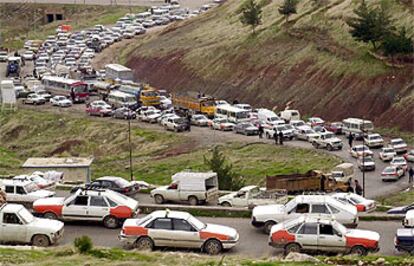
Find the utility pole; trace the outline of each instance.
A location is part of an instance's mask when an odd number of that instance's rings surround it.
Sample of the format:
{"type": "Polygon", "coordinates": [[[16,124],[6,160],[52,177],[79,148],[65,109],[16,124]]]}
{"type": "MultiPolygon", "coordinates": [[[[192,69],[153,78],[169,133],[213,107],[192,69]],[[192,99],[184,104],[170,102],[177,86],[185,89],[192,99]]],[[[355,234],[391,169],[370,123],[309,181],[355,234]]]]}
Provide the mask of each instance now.
{"type": "Polygon", "coordinates": [[[365,140],[364,136],[365,130],[364,125],[365,121],[363,116],[362,121],[362,125],[361,129],[362,133],[362,143],[363,147],[362,160],[362,166],[363,172],[362,170],[363,184],[363,191],[362,196],[365,197],[365,140]]]}
{"type": "Polygon", "coordinates": [[[129,160],[130,176],[130,180],[133,181],[134,181],[133,173],[132,158],[132,152],[131,135],[131,113],[132,112],[128,111],[128,131],[129,149],[129,160]]]}

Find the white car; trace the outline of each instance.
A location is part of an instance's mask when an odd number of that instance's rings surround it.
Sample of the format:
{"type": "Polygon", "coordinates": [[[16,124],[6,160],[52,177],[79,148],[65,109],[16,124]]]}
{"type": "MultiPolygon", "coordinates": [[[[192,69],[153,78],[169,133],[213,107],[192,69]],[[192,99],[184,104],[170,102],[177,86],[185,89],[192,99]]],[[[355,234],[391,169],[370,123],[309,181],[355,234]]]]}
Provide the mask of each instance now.
{"type": "Polygon", "coordinates": [[[33,211],[38,215],[51,219],[57,219],[65,221],[69,220],[92,221],[102,221],[105,227],[110,228],[117,228],[124,219],[135,217],[138,210],[138,201],[118,193],[111,190],[107,190],[79,189],[74,193],[65,198],[61,197],[55,197],[36,200],[33,204],[33,211]]]}
{"type": "Polygon", "coordinates": [[[299,195],[294,198],[285,205],[268,205],[255,207],[252,212],[252,225],[256,227],[263,228],[263,231],[268,234],[270,231],[272,226],[279,223],[287,220],[296,218],[305,214],[311,215],[315,215],[319,217],[323,217],[330,218],[334,216],[336,220],[351,227],[356,227],[358,223],[357,209],[353,206],[341,202],[328,195],[299,195]]]}
{"type": "Polygon", "coordinates": [[[401,168],[403,167],[389,166],[382,171],[381,176],[382,181],[397,181],[402,177],[406,174],[405,173],[404,169],[401,168]]]}
{"type": "Polygon", "coordinates": [[[367,156],[363,157],[358,157],[357,164],[358,168],[362,171],[375,171],[375,166],[376,168],[375,162],[373,158],[374,157],[370,157],[367,156]]]}
{"type": "Polygon", "coordinates": [[[391,161],[397,154],[393,148],[391,147],[383,147],[379,153],[379,158],[383,161],[391,161]]]}
{"type": "Polygon", "coordinates": [[[33,94],[29,94],[26,99],[23,99],[23,103],[26,104],[32,104],[37,105],[44,104],[46,103],[46,99],[39,95],[35,93],[31,93],[33,94]]]}
{"type": "Polygon", "coordinates": [[[24,59],[25,60],[30,61],[34,59],[34,52],[32,51],[25,51],[22,55],[22,56],[24,59]]]}
{"type": "Polygon", "coordinates": [[[414,210],[410,210],[406,212],[405,217],[402,223],[405,228],[414,228],[414,210]]]}
{"type": "Polygon", "coordinates": [[[370,148],[374,148],[383,147],[384,145],[384,141],[380,134],[374,133],[376,134],[369,134],[365,136],[364,137],[364,141],[366,145],[370,148]]]}
{"type": "Polygon", "coordinates": [[[318,138],[319,134],[314,131],[314,130],[307,126],[299,126],[295,131],[295,138],[299,140],[303,140],[308,141],[314,138],[318,138]]]}
{"type": "Polygon", "coordinates": [[[161,116],[161,111],[159,110],[154,110],[150,109],[150,110],[145,111],[138,115],[138,119],[141,121],[152,123],[156,123],[158,118],[161,116]]]}
{"type": "Polygon", "coordinates": [[[357,194],[353,193],[335,193],[331,195],[332,197],[345,203],[348,203],[356,207],[358,212],[370,212],[375,210],[376,208],[376,204],[375,200],[367,199],[357,194]]]}
{"type": "Polygon", "coordinates": [[[64,96],[55,96],[51,98],[50,101],[53,106],[65,107],[69,107],[72,106],[72,101],[67,98],[64,96]]]}
{"type": "Polygon", "coordinates": [[[0,242],[7,243],[30,244],[34,246],[45,247],[57,243],[59,239],[63,237],[64,229],[63,230],[64,224],[59,221],[53,221],[48,219],[38,218],[34,217],[28,210],[21,205],[17,204],[5,204],[0,207],[0,223],[2,230],[0,236],[0,242]]]}
{"type": "Polygon", "coordinates": [[[21,181],[27,181],[32,182],[40,189],[44,189],[52,186],[56,183],[52,181],[44,178],[43,177],[33,173],[34,174],[28,175],[19,175],[12,178],[12,180],[21,181]]]}
{"type": "Polygon", "coordinates": [[[91,101],[90,106],[94,108],[99,107],[103,108],[104,109],[112,109],[111,105],[110,105],[104,101],[102,100],[97,100],[92,102],[91,101]]]}
{"type": "Polygon", "coordinates": [[[366,146],[360,145],[355,145],[350,149],[350,153],[352,157],[357,158],[362,157],[364,154],[364,157],[371,157],[373,156],[373,152],[366,146]]]}
{"type": "Polygon", "coordinates": [[[39,199],[53,197],[56,193],[48,190],[39,189],[37,185],[31,181],[9,180],[1,180],[0,184],[5,192],[9,202],[20,203],[31,203],[39,199]]]}
{"type": "Polygon", "coordinates": [[[214,118],[210,123],[210,128],[214,130],[228,131],[232,131],[235,124],[230,122],[225,118],[214,118]]]}
{"type": "Polygon", "coordinates": [[[397,166],[401,167],[404,171],[407,171],[408,167],[407,161],[403,158],[405,157],[395,156],[397,157],[394,157],[390,163],[391,166],[396,166],[397,168],[397,166]]]}
{"type": "Polygon", "coordinates": [[[400,138],[395,138],[397,139],[391,139],[389,144],[392,148],[393,147],[397,154],[398,153],[403,153],[407,152],[407,145],[404,140],[400,138]]]}
{"type": "Polygon", "coordinates": [[[191,117],[191,124],[194,125],[204,127],[204,126],[208,126],[209,119],[204,115],[200,114],[196,114],[191,117]]]}
{"type": "Polygon", "coordinates": [[[42,97],[46,100],[50,100],[51,97],[52,99],[52,95],[48,92],[46,90],[40,89],[41,90],[37,90],[36,93],[38,95],[42,97]]]}
{"type": "Polygon", "coordinates": [[[124,224],[121,232],[119,236],[120,241],[126,246],[133,246],[138,249],[142,249],[151,250],[155,247],[174,247],[199,249],[211,255],[216,255],[220,253],[224,250],[230,249],[237,245],[239,240],[239,233],[233,228],[225,226],[212,224],[207,224],[199,220],[186,212],[170,211],[166,210],[164,211],[155,211],[141,219],[127,219],[124,224]]]}

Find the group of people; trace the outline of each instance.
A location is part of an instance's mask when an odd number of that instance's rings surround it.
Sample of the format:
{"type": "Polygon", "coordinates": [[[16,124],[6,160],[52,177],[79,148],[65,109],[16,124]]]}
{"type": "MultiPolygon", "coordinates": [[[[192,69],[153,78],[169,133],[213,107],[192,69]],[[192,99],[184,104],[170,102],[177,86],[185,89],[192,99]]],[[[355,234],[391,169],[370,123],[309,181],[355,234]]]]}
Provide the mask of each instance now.
{"type": "MultiPolygon", "coordinates": [[[[274,132],[273,136],[272,136],[274,140],[276,145],[281,144],[279,145],[283,145],[284,136],[282,131],[277,132],[275,129],[274,132]]],[[[258,130],[258,135],[260,139],[263,138],[264,130],[262,125],[259,125],[258,130]]]]}

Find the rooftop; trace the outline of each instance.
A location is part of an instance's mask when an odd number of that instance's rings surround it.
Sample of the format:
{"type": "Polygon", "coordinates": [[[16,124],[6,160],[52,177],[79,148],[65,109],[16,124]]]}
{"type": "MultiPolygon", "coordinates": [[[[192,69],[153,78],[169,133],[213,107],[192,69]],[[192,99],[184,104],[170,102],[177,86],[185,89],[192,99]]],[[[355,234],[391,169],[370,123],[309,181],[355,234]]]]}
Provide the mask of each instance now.
{"type": "Polygon", "coordinates": [[[94,159],[93,157],[86,158],[76,157],[64,157],[60,158],[54,157],[50,157],[48,158],[30,158],[25,161],[22,167],[25,168],[69,168],[90,167],[94,159]]]}

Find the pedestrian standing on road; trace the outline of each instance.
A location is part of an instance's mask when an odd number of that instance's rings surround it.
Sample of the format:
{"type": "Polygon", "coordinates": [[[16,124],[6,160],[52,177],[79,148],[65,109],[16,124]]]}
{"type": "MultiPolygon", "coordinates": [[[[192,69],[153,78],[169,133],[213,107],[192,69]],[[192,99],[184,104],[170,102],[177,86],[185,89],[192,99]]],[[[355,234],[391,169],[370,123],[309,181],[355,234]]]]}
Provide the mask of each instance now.
{"type": "Polygon", "coordinates": [[[283,145],[283,140],[284,136],[281,130],[278,135],[279,135],[278,138],[279,136],[279,141],[280,145],[283,145]]]}
{"type": "Polygon", "coordinates": [[[356,194],[361,196],[363,194],[363,190],[361,186],[358,181],[359,180],[355,180],[355,192],[356,194]]]}
{"type": "Polygon", "coordinates": [[[262,139],[263,135],[263,127],[260,123],[258,128],[259,138],[262,139]]]}
{"type": "Polygon", "coordinates": [[[409,179],[409,185],[411,189],[412,185],[414,177],[414,170],[412,166],[411,165],[408,171],[409,179]]]}
{"type": "Polygon", "coordinates": [[[188,128],[189,133],[191,130],[191,116],[192,118],[191,114],[188,114],[187,118],[188,128]]]}
{"type": "Polygon", "coordinates": [[[278,133],[275,131],[273,135],[274,141],[275,141],[275,145],[278,145],[278,133]]]}
{"type": "Polygon", "coordinates": [[[73,88],[70,93],[70,96],[73,103],[75,100],[75,93],[73,88]]]}
{"type": "Polygon", "coordinates": [[[353,189],[352,184],[351,180],[352,179],[348,180],[347,184],[348,188],[347,186],[347,192],[354,193],[354,187],[353,189]]]}
{"type": "Polygon", "coordinates": [[[353,136],[350,132],[348,138],[350,148],[352,148],[353,140],[354,137],[353,136]]]}

